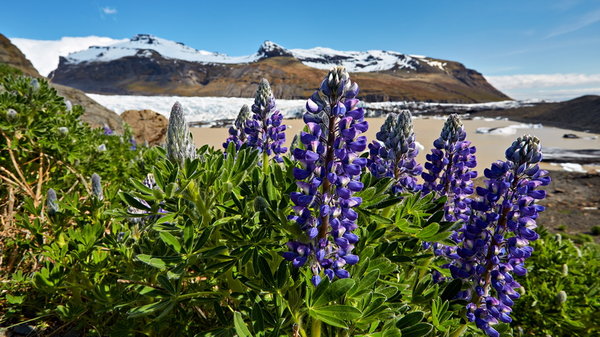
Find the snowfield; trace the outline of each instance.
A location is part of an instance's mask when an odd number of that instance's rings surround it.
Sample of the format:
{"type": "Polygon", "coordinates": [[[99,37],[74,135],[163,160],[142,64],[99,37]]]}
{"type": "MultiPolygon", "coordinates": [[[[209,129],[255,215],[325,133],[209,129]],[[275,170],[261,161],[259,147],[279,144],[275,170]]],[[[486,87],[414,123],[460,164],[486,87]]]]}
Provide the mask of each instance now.
{"type": "MultiPolygon", "coordinates": [[[[189,122],[201,122],[212,123],[216,121],[227,119],[235,119],[243,104],[253,105],[253,98],[222,97],[196,97],[174,96],[150,96],[86,94],[91,98],[107,108],[120,114],[127,110],[133,110],[150,109],[168,117],[173,104],[178,101],[182,104],[189,122]]],[[[528,102],[508,101],[473,104],[461,104],[414,102],[390,102],[362,103],[367,110],[367,116],[378,116],[380,111],[386,112],[401,109],[410,109],[415,116],[425,112],[435,112],[440,107],[458,112],[466,112],[487,109],[502,109],[530,104],[528,102]]],[[[300,118],[305,111],[306,100],[291,100],[277,99],[277,106],[286,118],[300,118]]]]}
{"type": "MultiPolygon", "coordinates": [[[[219,97],[194,97],[172,96],[143,96],[86,94],[91,98],[107,108],[120,114],[127,110],[134,110],[149,109],[157,112],[168,118],[173,104],[178,101],[182,104],[188,122],[205,122],[209,123],[225,119],[235,119],[241,108],[246,103],[250,108],[254,100],[253,98],[219,97]]],[[[286,118],[292,118],[300,116],[304,111],[306,100],[276,100],[277,106],[286,118]]]]}

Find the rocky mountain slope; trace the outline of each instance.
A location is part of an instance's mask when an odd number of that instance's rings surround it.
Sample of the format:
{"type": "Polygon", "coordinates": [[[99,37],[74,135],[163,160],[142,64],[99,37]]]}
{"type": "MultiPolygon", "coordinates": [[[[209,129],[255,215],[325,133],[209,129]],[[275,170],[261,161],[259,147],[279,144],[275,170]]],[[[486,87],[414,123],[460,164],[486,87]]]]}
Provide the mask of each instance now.
{"type": "MultiPolygon", "coordinates": [[[[81,91],[67,86],[55,83],[50,83],[61,96],[75,104],[85,107],[85,114],[80,119],[94,127],[99,127],[108,124],[114,130],[121,133],[123,130],[121,118],[114,112],[107,109],[90,98],[81,91]]],[[[11,41],[0,33],[0,64],[5,64],[9,66],[20,70],[26,75],[40,78],[42,77],[19,49],[10,42],[11,41]]]]}
{"type": "Polygon", "coordinates": [[[502,116],[516,121],[534,123],[541,123],[562,128],[600,133],[600,96],[594,95],[586,95],[568,101],[553,103],[542,103],[531,106],[502,110],[479,111],[477,115],[488,116],[502,116]]]}
{"type": "Polygon", "coordinates": [[[128,41],[104,47],[93,47],[61,58],[58,67],[50,76],[53,82],[71,86],[90,93],[112,94],[249,97],[253,95],[259,80],[264,76],[272,83],[276,97],[287,99],[304,98],[310,95],[319,84],[326,71],[334,65],[343,65],[352,73],[353,79],[361,84],[361,97],[369,101],[407,100],[469,103],[504,100],[509,98],[489,84],[481,74],[456,62],[378,50],[364,52],[338,51],[326,48],[300,49],[286,49],[268,40],[252,55],[233,57],[222,54],[194,49],[179,43],[140,33],[128,41]]]}

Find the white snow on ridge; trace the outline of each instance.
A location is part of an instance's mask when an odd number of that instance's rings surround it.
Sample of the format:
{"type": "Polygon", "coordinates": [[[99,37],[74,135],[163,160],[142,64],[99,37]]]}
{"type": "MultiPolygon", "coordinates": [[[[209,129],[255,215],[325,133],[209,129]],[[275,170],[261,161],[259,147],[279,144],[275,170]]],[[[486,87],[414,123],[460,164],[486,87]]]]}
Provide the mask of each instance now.
{"type": "MultiPolygon", "coordinates": [[[[255,62],[262,58],[263,54],[256,53],[244,56],[230,56],[218,53],[195,49],[180,43],[160,38],[147,34],[138,34],[129,40],[106,46],[93,46],[86,50],[74,53],[68,55],[67,60],[72,63],[91,62],[108,62],[124,57],[137,55],[148,58],[148,53],[141,52],[147,50],[154,50],[166,58],[183,60],[192,62],[209,63],[221,63],[226,64],[255,62]]],[[[320,69],[328,69],[336,65],[343,65],[349,72],[369,72],[386,70],[396,67],[408,70],[416,70],[420,63],[423,62],[431,66],[444,70],[445,63],[428,59],[423,56],[416,57],[391,51],[375,50],[365,51],[339,51],[328,48],[319,47],[310,49],[286,49],[271,41],[265,41],[261,47],[265,52],[279,50],[292,55],[306,65],[312,67],[320,69]]]]}
{"type": "Polygon", "coordinates": [[[386,70],[397,66],[404,69],[416,70],[416,66],[419,62],[408,55],[399,53],[379,50],[372,50],[364,52],[356,51],[339,51],[328,48],[317,47],[310,49],[290,49],[289,51],[306,65],[315,68],[327,70],[336,65],[342,65],[350,72],[369,72],[386,70]]]}
{"type": "MultiPolygon", "coordinates": [[[[140,34],[129,40],[107,46],[93,46],[86,50],[70,54],[67,58],[70,63],[93,62],[106,62],[129,56],[135,56],[139,51],[154,50],[166,58],[183,60],[192,62],[213,63],[245,63],[255,61],[256,55],[232,57],[222,54],[195,49],[180,43],[168,40],[145,34],[140,34]]],[[[149,53],[144,53],[139,56],[149,57],[149,53]]]]}

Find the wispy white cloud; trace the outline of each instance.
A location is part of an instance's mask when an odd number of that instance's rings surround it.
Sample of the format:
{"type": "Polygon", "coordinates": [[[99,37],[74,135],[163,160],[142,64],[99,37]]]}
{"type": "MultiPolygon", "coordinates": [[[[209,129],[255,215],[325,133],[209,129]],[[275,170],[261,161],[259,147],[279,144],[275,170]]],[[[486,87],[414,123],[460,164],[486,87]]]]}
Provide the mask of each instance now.
{"type": "Polygon", "coordinates": [[[59,40],[38,40],[19,38],[10,38],[11,42],[17,46],[33,64],[40,74],[46,76],[58,66],[60,56],[66,56],[70,53],[78,51],[84,50],[91,46],[105,46],[120,42],[127,40],[119,40],[106,37],[90,36],[86,37],[63,37],[59,40]]]}
{"type": "Polygon", "coordinates": [[[116,8],[108,7],[104,7],[100,9],[102,10],[102,12],[107,15],[112,15],[117,14],[117,10],[116,8]]]}
{"type": "Polygon", "coordinates": [[[574,32],[579,30],[590,25],[592,25],[600,21],[600,9],[587,13],[574,22],[568,23],[560,26],[556,28],[556,29],[546,36],[546,38],[550,38],[574,32]]]}
{"type": "Polygon", "coordinates": [[[532,88],[549,87],[559,87],[589,85],[600,85],[600,74],[576,74],[572,73],[570,74],[524,74],[514,75],[492,76],[486,76],[486,79],[495,86],[501,89],[532,88]]]}
{"type": "Polygon", "coordinates": [[[568,99],[583,95],[591,94],[600,95],[600,74],[581,74],[572,73],[568,74],[527,74],[496,76],[486,76],[486,78],[491,84],[511,97],[517,99],[530,99],[535,98],[542,99],[559,100],[568,99]]]}

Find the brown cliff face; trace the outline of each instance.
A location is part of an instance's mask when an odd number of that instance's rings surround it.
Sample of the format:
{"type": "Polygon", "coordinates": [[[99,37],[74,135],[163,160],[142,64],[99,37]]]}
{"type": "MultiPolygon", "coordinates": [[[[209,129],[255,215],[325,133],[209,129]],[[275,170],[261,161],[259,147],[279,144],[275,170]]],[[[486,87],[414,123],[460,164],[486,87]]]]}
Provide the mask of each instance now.
{"type": "MultiPolygon", "coordinates": [[[[235,64],[202,63],[164,58],[154,50],[143,50],[146,54],[151,52],[152,57],[130,56],[106,62],[90,62],[72,63],[62,57],[59,66],[50,76],[53,82],[68,85],[90,93],[140,95],[216,96],[231,97],[252,97],[261,78],[267,78],[272,85],[276,97],[283,99],[299,99],[308,97],[320,84],[326,70],[309,67],[298,60],[282,52],[267,55],[255,62],[235,64]]],[[[446,64],[443,70],[425,63],[420,64],[416,70],[393,69],[377,72],[361,72],[351,73],[352,77],[361,87],[360,97],[368,101],[397,101],[401,100],[470,103],[505,100],[509,98],[489,84],[480,73],[466,68],[460,63],[440,60],[446,64]]]]}
{"type": "MultiPolygon", "coordinates": [[[[80,105],[85,108],[85,112],[81,119],[93,127],[100,127],[105,124],[109,125],[112,129],[119,133],[123,131],[122,120],[115,112],[107,109],[90,98],[81,91],[64,85],[54,83],[50,83],[57,91],[59,95],[70,101],[74,104],[80,105]]],[[[0,63],[4,64],[22,71],[24,75],[40,78],[44,78],[37,71],[21,51],[15,46],[4,35],[0,34],[0,63]]]]}

